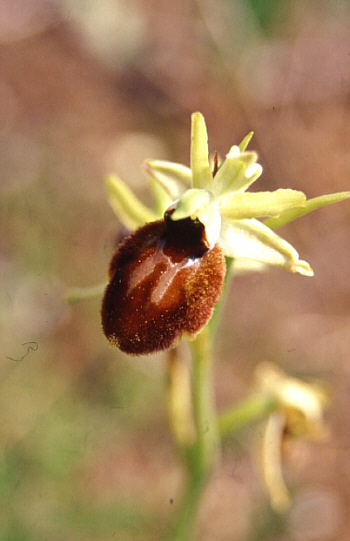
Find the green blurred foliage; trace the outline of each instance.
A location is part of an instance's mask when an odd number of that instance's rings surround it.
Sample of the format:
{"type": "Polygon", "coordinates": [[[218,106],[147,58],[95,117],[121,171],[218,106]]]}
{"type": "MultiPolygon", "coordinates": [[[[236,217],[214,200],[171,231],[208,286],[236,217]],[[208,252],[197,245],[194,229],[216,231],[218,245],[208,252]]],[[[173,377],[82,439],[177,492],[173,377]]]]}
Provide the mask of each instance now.
{"type": "Polygon", "coordinates": [[[261,28],[267,36],[271,35],[283,22],[283,18],[287,16],[292,3],[291,0],[246,0],[246,4],[250,7],[261,28]]]}

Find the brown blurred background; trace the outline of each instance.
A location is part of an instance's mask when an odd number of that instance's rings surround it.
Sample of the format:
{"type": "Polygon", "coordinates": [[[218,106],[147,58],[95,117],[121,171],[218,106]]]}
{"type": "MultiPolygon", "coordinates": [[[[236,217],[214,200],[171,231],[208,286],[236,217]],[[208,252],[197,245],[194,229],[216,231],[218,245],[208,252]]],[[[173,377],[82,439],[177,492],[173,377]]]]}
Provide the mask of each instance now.
{"type": "MultiPolygon", "coordinates": [[[[256,133],[250,148],[257,148],[265,172],[255,189],[264,190],[288,187],[304,190],[308,197],[350,189],[350,2],[345,0],[176,0],[0,0],[0,341],[0,539],[5,541],[152,541],[162,539],[169,528],[180,493],[182,470],[168,432],[165,399],[165,355],[131,359],[108,347],[100,327],[99,298],[68,307],[63,298],[68,287],[102,283],[120,226],[105,199],[103,175],[115,171],[147,202],[148,188],[139,168],[144,158],[162,158],[189,163],[190,112],[200,110],[207,119],[211,148],[223,155],[252,128],[256,133]]],[[[295,500],[289,513],[280,518],[271,511],[253,461],[260,428],[252,428],[225,443],[222,462],[205,495],[198,522],[198,539],[228,541],[347,541],[350,537],[350,281],[350,203],[346,202],[308,216],[280,231],[315,268],[313,280],[276,270],[238,278],[233,286],[216,346],[217,403],[220,409],[243,397],[251,387],[254,368],[263,360],[275,362],[291,373],[326,381],[333,398],[328,417],[333,437],[326,443],[297,444],[288,458],[285,474],[295,500]]]]}

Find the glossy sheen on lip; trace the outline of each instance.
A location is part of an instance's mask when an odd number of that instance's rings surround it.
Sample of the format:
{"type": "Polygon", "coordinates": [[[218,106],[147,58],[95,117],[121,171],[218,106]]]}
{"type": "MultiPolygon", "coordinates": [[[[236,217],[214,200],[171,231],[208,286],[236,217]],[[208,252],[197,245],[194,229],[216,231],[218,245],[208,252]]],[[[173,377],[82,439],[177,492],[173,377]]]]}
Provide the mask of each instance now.
{"type": "Polygon", "coordinates": [[[110,267],[110,282],[106,289],[101,309],[103,330],[111,344],[130,354],[145,354],[168,348],[182,333],[195,334],[203,327],[210,317],[215,303],[221,292],[225,271],[224,257],[221,249],[217,244],[209,251],[203,239],[204,226],[197,222],[193,222],[190,218],[176,222],[171,221],[167,215],[164,220],[150,223],[139,229],[125,239],[113,257],[110,267]]]}

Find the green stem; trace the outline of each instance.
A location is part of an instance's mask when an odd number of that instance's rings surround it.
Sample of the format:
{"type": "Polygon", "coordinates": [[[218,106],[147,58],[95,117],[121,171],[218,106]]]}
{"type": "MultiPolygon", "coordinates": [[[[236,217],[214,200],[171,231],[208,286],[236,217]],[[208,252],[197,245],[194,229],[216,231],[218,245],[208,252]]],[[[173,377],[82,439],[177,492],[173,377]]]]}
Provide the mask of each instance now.
{"type": "Polygon", "coordinates": [[[192,402],[195,431],[195,441],[185,449],[186,464],[187,470],[187,483],[177,517],[170,536],[169,541],[188,541],[191,537],[196,516],[196,512],[202,492],[206,483],[218,452],[217,420],[215,414],[214,396],[212,372],[211,337],[209,328],[205,327],[191,343],[192,363],[192,402]]]}
{"type": "Polygon", "coordinates": [[[94,286],[78,288],[71,288],[67,291],[66,295],[66,299],[68,303],[72,304],[84,300],[89,300],[96,297],[102,296],[106,287],[109,282],[103,282],[105,283],[98,284],[94,286]]]}
{"type": "Polygon", "coordinates": [[[276,398],[265,392],[258,392],[244,399],[225,412],[219,417],[217,426],[220,436],[224,437],[249,425],[264,418],[272,412],[276,407],[276,398]]]}
{"type": "MultiPolygon", "coordinates": [[[[275,404],[270,395],[263,393],[258,393],[243,401],[222,415],[219,422],[216,417],[214,394],[212,344],[217,324],[220,317],[224,299],[221,302],[214,315],[214,322],[204,328],[191,343],[192,363],[192,411],[189,399],[188,406],[179,408],[187,396],[187,377],[179,377],[186,368],[180,361],[175,353],[169,357],[169,390],[171,421],[175,438],[179,447],[183,451],[184,461],[187,471],[187,482],[177,516],[170,535],[167,541],[191,541],[199,501],[219,453],[219,437],[244,427],[265,416],[274,408],[275,404]]],[[[233,260],[227,260],[227,268],[226,281],[224,291],[227,291],[230,278],[229,267],[233,260]]]]}
{"type": "Polygon", "coordinates": [[[209,323],[209,327],[213,337],[215,337],[216,333],[227,299],[230,286],[232,280],[231,267],[235,259],[229,257],[225,257],[226,265],[226,269],[225,280],[223,290],[220,298],[215,307],[214,312],[211,318],[209,323]]]}
{"type": "Polygon", "coordinates": [[[197,336],[191,345],[193,364],[193,407],[197,438],[193,448],[193,452],[195,459],[195,466],[200,476],[205,476],[209,472],[218,449],[218,441],[213,378],[213,373],[211,343],[211,337],[209,328],[205,327],[197,336]]]}
{"type": "Polygon", "coordinates": [[[186,541],[191,540],[198,507],[204,484],[201,480],[190,474],[187,483],[181,503],[179,508],[177,517],[172,529],[170,536],[168,537],[169,541],[186,541]]]}

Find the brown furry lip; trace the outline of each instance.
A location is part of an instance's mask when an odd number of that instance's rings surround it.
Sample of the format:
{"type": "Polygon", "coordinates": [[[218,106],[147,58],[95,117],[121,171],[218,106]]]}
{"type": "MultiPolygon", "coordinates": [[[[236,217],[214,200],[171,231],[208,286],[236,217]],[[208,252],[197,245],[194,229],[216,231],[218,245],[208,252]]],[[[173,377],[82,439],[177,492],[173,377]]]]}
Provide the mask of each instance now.
{"type": "Polygon", "coordinates": [[[147,354],[171,347],[183,333],[194,335],[199,332],[211,317],[215,304],[222,290],[225,272],[225,262],[223,252],[217,243],[211,250],[206,246],[204,226],[198,221],[188,218],[173,222],[170,217],[171,212],[166,214],[164,219],[149,223],[135,231],[124,240],[113,257],[110,266],[110,282],[105,291],[101,311],[103,331],[110,343],[128,354],[135,355],[147,354]]]}

